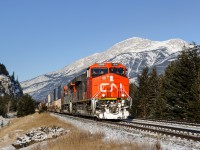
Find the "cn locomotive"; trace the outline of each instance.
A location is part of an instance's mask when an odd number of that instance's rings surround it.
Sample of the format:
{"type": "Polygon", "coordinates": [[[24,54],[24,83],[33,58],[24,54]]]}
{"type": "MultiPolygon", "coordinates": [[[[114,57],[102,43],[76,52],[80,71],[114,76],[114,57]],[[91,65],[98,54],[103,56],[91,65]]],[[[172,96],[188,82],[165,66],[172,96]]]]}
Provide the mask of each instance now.
{"type": "Polygon", "coordinates": [[[56,88],[53,93],[48,94],[46,101],[48,110],[76,115],[90,116],[95,117],[99,119],[126,119],[129,115],[129,109],[132,104],[132,100],[129,94],[129,80],[126,74],[127,70],[125,66],[119,63],[103,62],[105,63],[96,63],[92,65],[86,69],[85,73],[82,74],[76,77],[69,83],[64,87],[59,86],[56,91],[56,88]]]}

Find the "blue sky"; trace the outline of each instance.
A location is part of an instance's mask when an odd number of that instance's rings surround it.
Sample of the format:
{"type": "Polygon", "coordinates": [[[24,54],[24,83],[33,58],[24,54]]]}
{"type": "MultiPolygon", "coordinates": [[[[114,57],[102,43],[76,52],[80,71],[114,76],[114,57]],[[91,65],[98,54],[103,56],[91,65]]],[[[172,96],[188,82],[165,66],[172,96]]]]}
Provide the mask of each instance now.
{"type": "Polygon", "coordinates": [[[160,0],[0,0],[0,62],[6,66],[11,75],[13,71],[20,81],[24,81],[46,73],[58,70],[79,59],[90,55],[94,53],[105,51],[116,43],[131,37],[140,37],[158,41],[167,40],[173,38],[180,38],[189,42],[193,41],[200,45],[200,0],[168,0],[164,1],[160,0]]]}

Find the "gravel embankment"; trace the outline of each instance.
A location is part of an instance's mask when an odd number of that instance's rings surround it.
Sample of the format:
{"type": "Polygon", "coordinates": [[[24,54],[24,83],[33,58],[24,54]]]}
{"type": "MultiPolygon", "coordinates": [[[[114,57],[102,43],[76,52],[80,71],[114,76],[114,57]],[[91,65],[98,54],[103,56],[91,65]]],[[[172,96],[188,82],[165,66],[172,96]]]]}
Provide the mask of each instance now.
{"type": "Polygon", "coordinates": [[[187,140],[174,137],[165,136],[161,135],[157,135],[153,133],[149,133],[144,131],[140,131],[132,129],[126,129],[122,127],[112,126],[105,123],[100,122],[91,120],[87,120],[76,118],[61,116],[60,116],[56,114],[50,114],[57,117],[61,120],[68,122],[81,129],[93,133],[99,132],[104,133],[105,137],[104,140],[106,141],[110,141],[129,142],[134,142],[143,144],[146,143],[155,144],[158,140],[161,144],[162,149],[182,150],[191,150],[189,149],[195,150],[199,150],[200,144],[200,142],[189,141],[187,140]]]}

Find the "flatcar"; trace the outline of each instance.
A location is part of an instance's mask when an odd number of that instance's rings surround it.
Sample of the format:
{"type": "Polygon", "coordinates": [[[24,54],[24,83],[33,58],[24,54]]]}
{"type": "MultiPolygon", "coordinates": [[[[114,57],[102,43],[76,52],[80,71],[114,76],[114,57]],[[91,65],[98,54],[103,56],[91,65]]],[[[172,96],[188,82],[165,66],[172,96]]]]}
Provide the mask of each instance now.
{"type": "Polygon", "coordinates": [[[129,94],[129,80],[126,74],[127,69],[123,64],[117,63],[106,62],[104,63],[96,63],[87,68],[86,72],[74,78],[70,83],[63,87],[63,96],[61,96],[61,112],[77,115],[92,116],[101,119],[126,119],[129,115],[129,109],[132,104],[132,100],[129,94]]]}

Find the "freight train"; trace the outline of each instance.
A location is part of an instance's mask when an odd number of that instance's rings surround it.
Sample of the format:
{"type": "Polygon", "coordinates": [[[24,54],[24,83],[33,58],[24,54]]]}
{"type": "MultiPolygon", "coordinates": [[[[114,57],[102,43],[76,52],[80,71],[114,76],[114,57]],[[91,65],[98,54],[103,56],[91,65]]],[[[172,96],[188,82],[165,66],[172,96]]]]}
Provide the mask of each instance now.
{"type": "Polygon", "coordinates": [[[129,115],[129,109],[132,104],[132,100],[129,94],[129,80],[126,74],[127,70],[125,66],[119,63],[104,62],[106,63],[96,63],[87,68],[84,73],[74,78],[71,82],[64,86],[60,86],[52,92],[48,94],[45,100],[46,105],[49,111],[65,113],[76,115],[90,116],[95,117],[99,119],[127,119],[129,115]]]}

